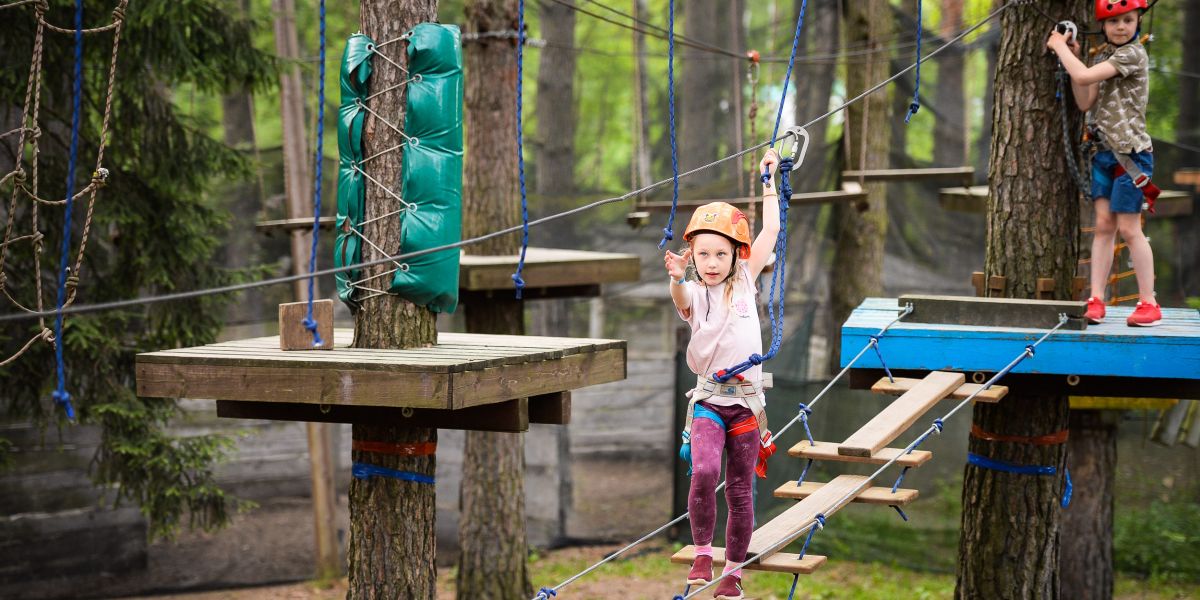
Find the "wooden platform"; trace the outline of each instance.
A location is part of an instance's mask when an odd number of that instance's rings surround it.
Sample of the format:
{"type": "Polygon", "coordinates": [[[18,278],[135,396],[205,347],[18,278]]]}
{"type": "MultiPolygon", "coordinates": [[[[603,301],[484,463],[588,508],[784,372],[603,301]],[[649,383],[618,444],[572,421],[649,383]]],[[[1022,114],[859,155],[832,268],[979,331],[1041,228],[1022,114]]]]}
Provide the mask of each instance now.
{"type": "Polygon", "coordinates": [[[1200,168],[1193,167],[1178,169],[1173,175],[1173,183],[1181,185],[1190,185],[1194,187],[1197,192],[1200,192],[1200,168]]]}
{"type": "Polygon", "coordinates": [[[921,416],[965,382],[964,374],[940,371],[934,371],[890,404],[838,446],[838,454],[842,456],[871,457],[897,438],[903,433],[921,416]]]}
{"type": "Polygon", "coordinates": [[[972,182],[975,171],[973,167],[967,166],[959,167],[945,167],[898,169],[852,170],[844,171],[842,175],[844,181],[856,181],[861,180],[868,182],[919,180],[957,179],[967,184],[972,182]]]}
{"type": "MultiPolygon", "coordinates": [[[[634,254],[528,247],[521,276],[526,284],[523,295],[525,299],[598,296],[602,283],[635,282],[640,279],[640,258],[634,254]]],[[[485,297],[497,293],[511,293],[514,288],[512,277],[518,263],[518,256],[481,256],[465,254],[460,257],[460,293],[465,296],[478,295],[485,297]]],[[[464,298],[464,302],[477,301],[464,298]]]]}
{"type": "MultiPolygon", "coordinates": [[[[743,567],[747,570],[801,574],[810,574],[826,562],[828,557],[812,554],[806,554],[804,558],[797,560],[795,554],[775,554],[743,567]]],[[[671,563],[691,565],[695,559],[695,546],[689,545],[676,552],[670,559],[671,563]]],[[[725,565],[725,549],[720,547],[713,547],[713,569],[719,571],[725,565]]]]}
{"type": "MultiPolygon", "coordinates": [[[[1162,325],[1148,328],[1128,327],[1125,322],[1133,307],[1111,306],[1104,324],[1089,326],[1083,331],[1059,331],[1037,348],[1035,356],[1020,363],[1002,382],[1012,390],[1023,389],[1045,394],[1187,398],[1200,398],[1200,310],[1164,307],[1162,325]]],[[[975,375],[988,375],[1001,370],[1047,330],[1042,328],[996,327],[911,323],[901,320],[880,338],[879,347],[890,369],[898,376],[920,376],[933,370],[949,370],[967,373],[969,380],[978,384],[975,375]]],[[[857,307],[843,325],[840,364],[845,366],[881,327],[894,320],[899,311],[896,299],[870,298],[857,307]]],[[[877,355],[866,352],[851,371],[851,387],[870,388],[883,374],[877,355]]]]}
{"type": "MultiPolygon", "coordinates": [[[[919,490],[898,488],[894,494],[889,487],[869,487],[852,500],[856,503],[860,503],[893,506],[891,505],[902,506],[918,498],[919,490]]],[[[778,498],[803,499],[813,494],[822,487],[824,483],[807,481],[798,486],[795,481],[788,481],[776,489],[773,495],[778,498]]]]}
{"type": "Polygon", "coordinates": [[[843,455],[838,454],[838,443],[816,441],[816,446],[810,445],[809,440],[803,440],[788,450],[789,456],[819,460],[877,464],[885,464],[893,458],[900,456],[895,464],[904,467],[918,467],[932,458],[932,453],[928,451],[918,450],[902,455],[903,448],[884,448],[868,457],[843,455]]]}
{"type": "MultiPolygon", "coordinates": [[[[995,403],[1000,401],[1008,392],[1008,388],[1000,385],[995,385],[986,390],[980,391],[982,384],[970,383],[964,383],[950,393],[949,398],[956,400],[964,400],[977,392],[979,392],[974,398],[975,402],[995,403]]],[[[923,379],[916,378],[894,377],[894,381],[885,376],[880,378],[875,384],[871,386],[871,391],[876,393],[899,396],[910,390],[923,379]]]]}
{"type": "Polygon", "coordinates": [[[773,553],[806,533],[812,528],[815,517],[820,513],[829,518],[843,506],[839,502],[848,492],[854,498],[853,488],[870,481],[868,477],[855,475],[839,475],[799,502],[788,508],[782,513],[756,530],[753,534],[748,549],[751,555],[773,553]],[[777,550],[770,550],[778,545],[777,550]]]}
{"type": "Polygon", "coordinates": [[[353,334],[351,329],[336,329],[334,350],[291,352],[278,350],[278,337],[267,337],[140,354],[136,358],[137,394],[148,397],[180,397],[245,402],[314,405],[328,408],[341,406],[455,410],[532,397],[549,395],[626,378],[626,342],[619,340],[441,333],[435,347],[401,350],[349,349],[353,334]]]}
{"type": "MultiPolygon", "coordinates": [[[[952,211],[982,214],[986,212],[986,203],[989,190],[987,185],[980,186],[943,188],[939,192],[939,202],[943,209],[952,211]]],[[[1193,198],[1191,192],[1171,190],[1163,190],[1155,205],[1156,212],[1152,214],[1147,213],[1148,218],[1157,218],[1183,216],[1192,214],[1193,208],[1193,198]]]]}
{"type": "MultiPolygon", "coordinates": [[[[868,194],[860,189],[855,191],[846,190],[794,193],[789,202],[789,206],[822,204],[832,202],[854,202],[867,199],[868,194]]],[[[750,197],[691,200],[680,200],[676,206],[677,211],[690,211],[701,206],[714,202],[726,202],[743,209],[752,203],[761,205],[762,197],[750,197]]],[[[669,211],[672,205],[671,201],[643,201],[636,204],[636,211],[669,211]]]]}

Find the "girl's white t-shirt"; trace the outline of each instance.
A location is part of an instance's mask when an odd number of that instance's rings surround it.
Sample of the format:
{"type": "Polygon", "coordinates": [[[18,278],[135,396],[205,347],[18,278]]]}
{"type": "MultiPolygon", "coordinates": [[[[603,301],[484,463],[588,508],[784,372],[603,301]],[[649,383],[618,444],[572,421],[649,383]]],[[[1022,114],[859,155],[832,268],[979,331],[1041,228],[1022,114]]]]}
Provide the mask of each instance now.
{"type": "MultiPolygon", "coordinates": [[[[691,326],[691,337],[686,354],[688,366],[695,374],[710,377],[719,370],[730,368],[747,360],[752,353],[762,354],[762,339],[756,300],[757,290],[744,261],[738,261],[730,302],[725,302],[725,284],[710,287],[694,281],[687,281],[683,285],[691,300],[689,317],[677,309],[677,314],[691,326]]],[[[748,405],[744,398],[714,396],[705,401],[715,405],[748,405]]],[[[755,365],[742,373],[747,381],[761,382],[761,365],[755,365]]]]}

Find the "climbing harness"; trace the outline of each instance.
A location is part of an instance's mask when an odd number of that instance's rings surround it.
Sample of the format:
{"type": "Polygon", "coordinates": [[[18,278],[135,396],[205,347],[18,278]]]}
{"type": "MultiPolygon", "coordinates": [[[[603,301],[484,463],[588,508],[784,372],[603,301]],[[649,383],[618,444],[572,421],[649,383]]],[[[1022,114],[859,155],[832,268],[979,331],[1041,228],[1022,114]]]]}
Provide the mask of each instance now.
{"type": "Polygon", "coordinates": [[[1123,175],[1129,175],[1135,187],[1142,191],[1144,198],[1143,207],[1151,214],[1155,213],[1154,203],[1161,193],[1160,189],[1152,182],[1150,177],[1138,166],[1130,154],[1118,152],[1106,143],[1102,134],[1098,128],[1093,127],[1088,130],[1088,140],[1100,150],[1107,150],[1112,153],[1117,163],[1112,170],[1112,175],[1114,179],[1123,175]]]}

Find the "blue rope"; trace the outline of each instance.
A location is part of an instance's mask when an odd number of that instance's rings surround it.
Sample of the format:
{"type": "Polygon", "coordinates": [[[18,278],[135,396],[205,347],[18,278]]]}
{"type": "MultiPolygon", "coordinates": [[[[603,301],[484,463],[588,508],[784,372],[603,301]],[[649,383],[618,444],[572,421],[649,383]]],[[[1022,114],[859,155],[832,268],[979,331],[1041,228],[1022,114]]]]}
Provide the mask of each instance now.
{"type": "Polygon", "coordinates": [[[372,476],[378,476],[419,483],[431,484],[435,483],[434,477],[408,471],[402,471],[359,462],[352,463],[352,474],[354,478],[361,479],[366,479],[372,476]]]}
{"type": "Polygon", "coordinates": [[[813,463],[813,459],[808,459],[804,468],[802,472],[797,481],[797,487],[800,487],[806,477],[809,470],[813,463]]]}
{"type": "MultiPolygon", "coordinates": [[[[319,0],[319,65],[317,114],[314,195],[314,209],[311,250],[308,272],[313,273],[316,269],[322,199],[322,169],[325,91],[326,20],[326,9],[325,0],[319,0]]],[[[313,316],[315,277],[309,277],[308,282],[308,294],[307,315],[302,324],[313,335],[313,348],[321,347],[324,343],[318,331],[318,325],[313,316]]]]}
{"type": "Polygon", "coordinates": [[[932,429],[927,430],[919,437],[906,454],[910,454],[926,440],[931,435],[935,433],[940,434],[944,428],[944,424],[942,418],[938,418],[934,420],[932,429]]]}
{"type": "Polygon", "coordinates": [[[663,230],[664,236],[657,246],[660,250],[665,248],[667,243],[673,239],[673,223],[677,209],[679,192],[675,113],[674,72],[673,66],[674,46],[675,1],[669,0],[668,46],[668,86],[669,108],[669,133],[671,148],[671,155],[673,191],[672,204],[667,225],[663,230]]]}
{"type": "Polygon", "coordinates": [[[916,45],[916,58],[915,81],[913,99],[905,118],[906,125],[910,120],[920,109],[919,96],[921,64],[921,46],[923,34],[922,29],[922,25],[923,2],[918,0],[917,30],[916,45]]]}
{"type": "Polygon", "coordinates": [[[911,466],[906,466],[902,469],[901,473],[891,488],[891,493],[895,494],[902,482],[904,478],[907,473],[911,468],[911,466]]]}
{"type": "Polygon", "coordinates": [[[799,574],[797,573],[793,576],[794,578],[788,596],[788,600],[793,600],[795,591],[797,587],[799,574]]]}
{"type": "MultiPolygon", "coordinates": [[[[968,464],[991,470],[1023,475],[1031,475],[1048,476],[1057,474],[1057,468],[1053,466],[1029,465],[1020,465],[996,459],[985,457],[968,451],[968,464]]],[[[1068,470],[1065,474],[1066,482],[1064,492],[1060,505],[1065,508],[1069,505],[1073,490],[1068,470]]]]}
{"type": "Polygon", "coordinates": [[[82,88],[82,68],[83,46],[82,26],[83,18],[83,0],[76,0],[75,28],[75,44],[72,121],[66,189],[65,212],[61,253],[58,275],[57,304],[55,327],[55,348],[57,387],[52,394],[53,400],[63,408],[68,419],[73,421],[75,417],[70,395],[66,390],[63,351],[65,343],[63,335],[63,309],[65,302],[72,219],[75,171],[78,155],[78,145],[82,88]]]}
{"type": "Polygon", "coordinates": [[[894,509],[895,509],[903,521],[907,522],[909,520],[907,516],[901,508],[900,506],[896,505],[889,505],[894,509]]]}
{"type": "Polygon", "coordinates": [[[525,283],[521,276],[528,246],[529,232],[529,223],[525,176],[525,170],[523,157],[522,112],[523,49],[525,41],[525,17],[524,0],[518,0],[517,54],[516,107],[516,132],[519,184],[521,200],[522,220],[522,243],[516,271],[512,276],[515,286],[515,298],[521,299],[525,283]]]}
{"type": "Polygon", "coordinates": [[[803,559],[806,554],[807,550],[812,539],[817,530],[823,528],[827,519],[822,513],[818,513],[815,517],[817,524],[812,527],[809,531],[801,551],[798,555],[797,560],[803,559]]]}
{"type": "Polygon", "coordinates": [[[816,445],[810,430],[808,422],[808,415],[811,415],[812,411],[805,403],[801,402],[799,405],[799,416],[811,446],[815,446],[816,445]]]}
{"type": "Polygon", "coordinates": [[[781,120],[789,83],[793,69],[805,15],[807,0],[803,0],[801,6],[798,17],[788,66],[783,85],[783,89],[777,111],[777,115],[770,142],[771,147],[775,144],[781,120]]]}
{"type": "Polygon", "coordinates": [[[890,370],[887,366],[882,355],[879,345],[879,337],[873,334],[870,338],[871,344],[874,349],[881,364],[890,382],[894,384],[895,380],[890,370]]]}
{"type": "Polygon", "coordinates": [[[553,588],[542,587],[539,591],[536,597],[537,600],[549,600],[550,597],[556,596],[556,592],[553,588]]]}

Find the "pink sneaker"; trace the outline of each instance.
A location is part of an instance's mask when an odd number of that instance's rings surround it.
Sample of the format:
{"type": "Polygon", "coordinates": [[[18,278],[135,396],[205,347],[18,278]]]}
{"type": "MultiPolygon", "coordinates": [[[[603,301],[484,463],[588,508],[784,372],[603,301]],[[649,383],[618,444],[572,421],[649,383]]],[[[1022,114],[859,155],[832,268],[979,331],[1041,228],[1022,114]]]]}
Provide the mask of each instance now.
{"type": "Polygon", "coordinates": [[[740,578],[731,574],[721,579],[716,588],[714,595],[714,600],[742,600],[743,596],[740,584],[740,578]]]}
{"type": "Polygon", "coordinates": [[[1089,324],[1097,324],[1102,323],[1106,313],[1104,302],[1099,297],[1091,297],[1087,300],[1085,318],[1089,324]]]}
{"type": "Polygon", "coordinates": [[[712,557],[707,555],[697,555],[687,577],[687,585],[706,584],[712,580],[712,557]]]}
{"type": "Polygon", "coordinates": [[[1150,304],[1138,302],[1135,309],[1127,319],[1127,326],[1154,326],[1159,324],[1162,318],[1160,306],[1156,304],[1150,304]]]}

